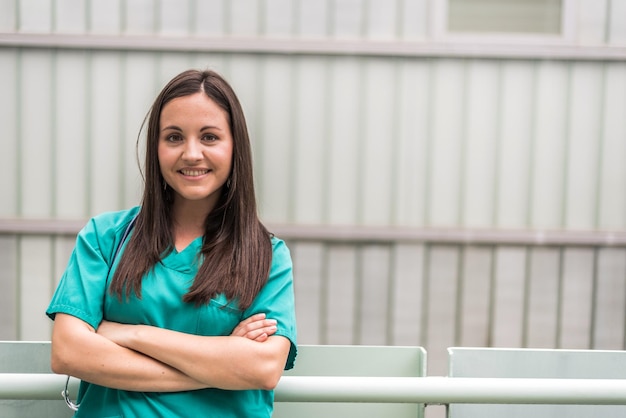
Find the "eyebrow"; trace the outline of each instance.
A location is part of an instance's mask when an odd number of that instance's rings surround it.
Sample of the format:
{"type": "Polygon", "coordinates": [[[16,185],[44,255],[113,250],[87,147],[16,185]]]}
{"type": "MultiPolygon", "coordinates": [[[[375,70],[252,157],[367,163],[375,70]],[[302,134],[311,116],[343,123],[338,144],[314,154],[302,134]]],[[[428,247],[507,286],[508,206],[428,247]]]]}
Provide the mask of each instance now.
{"type": "MultiPolygon", "coordinates": [[[[183,131],[180,127],[174,125],[170,125],[165,127],[160,131],[173,130],[181,132],[183,131]]],[[[207,130],[215,129],[216,130],[223,131],[220,127],[212,125],[206,125],[208,126],[203,126],[200,130],[200,132],[207,130]]]]}

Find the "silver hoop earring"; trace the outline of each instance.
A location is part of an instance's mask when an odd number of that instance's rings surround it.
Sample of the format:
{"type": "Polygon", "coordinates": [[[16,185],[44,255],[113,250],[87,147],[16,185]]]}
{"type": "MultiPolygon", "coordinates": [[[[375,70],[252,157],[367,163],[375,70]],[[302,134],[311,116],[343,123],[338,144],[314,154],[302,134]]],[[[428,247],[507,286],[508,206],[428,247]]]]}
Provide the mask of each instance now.
{"type": "Polygon", "coordinates": [[[226,185],[227,188],[230,188],[231,186],[231,179],[230,176],[227,180],[226,185]]]}

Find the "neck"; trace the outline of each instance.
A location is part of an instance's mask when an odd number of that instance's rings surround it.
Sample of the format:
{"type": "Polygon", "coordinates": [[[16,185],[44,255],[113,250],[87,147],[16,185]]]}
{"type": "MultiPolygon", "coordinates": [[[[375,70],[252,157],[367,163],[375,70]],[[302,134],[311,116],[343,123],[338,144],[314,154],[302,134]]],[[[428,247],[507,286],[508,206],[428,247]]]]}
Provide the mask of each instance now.
{"type": "Polygon", "coordinates": [[[205,201],[190,201],[181,199],[174,202],[172,213],[172,231],[174,238],[176,248],[180,250],[185,247],[196,238],[203,235],[205,231],[205,219],[213,208],[208,206],[205,201]]]}

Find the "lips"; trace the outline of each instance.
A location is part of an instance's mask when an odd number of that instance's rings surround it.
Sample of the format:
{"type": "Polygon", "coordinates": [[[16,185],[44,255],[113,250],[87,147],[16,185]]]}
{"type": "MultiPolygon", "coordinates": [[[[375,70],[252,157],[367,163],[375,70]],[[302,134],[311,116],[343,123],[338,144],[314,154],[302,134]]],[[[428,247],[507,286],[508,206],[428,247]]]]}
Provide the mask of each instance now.
{"type": "Polygon", "coordinates": [[[204,175],[208,173],[210,171],[207,169],[183,169],[179,170],[180,173],[186,176],[192,177],[196,177],[204,175]]]}

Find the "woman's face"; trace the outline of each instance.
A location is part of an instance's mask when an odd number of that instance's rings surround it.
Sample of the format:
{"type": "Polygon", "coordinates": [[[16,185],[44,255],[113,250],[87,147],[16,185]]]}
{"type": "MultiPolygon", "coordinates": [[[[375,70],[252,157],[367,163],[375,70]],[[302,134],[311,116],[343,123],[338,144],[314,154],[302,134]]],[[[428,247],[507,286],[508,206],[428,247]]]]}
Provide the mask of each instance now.
{"type": "Polygon", "coordinates": [[[167,184],[174,192],[174,204],[194,202],[198,204],[206,205],[209,211],[213,209],[219,198],[221,189],[227,181],[231,171],[233,151],[233,140],[226,112],[202,92],[174,99],[167,103],[161,111],[159,131],[158,156],[161,173],[167,184]]]}

